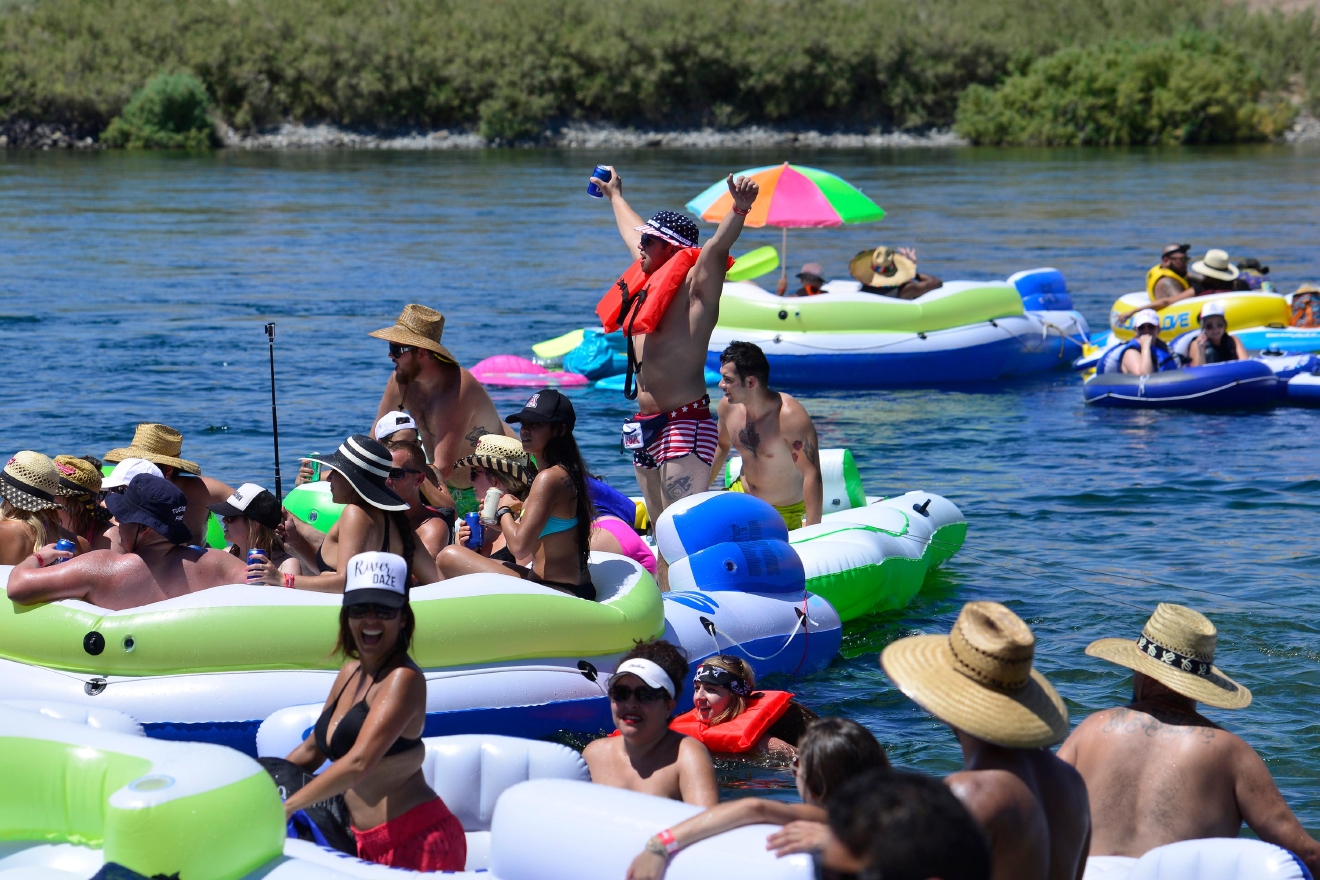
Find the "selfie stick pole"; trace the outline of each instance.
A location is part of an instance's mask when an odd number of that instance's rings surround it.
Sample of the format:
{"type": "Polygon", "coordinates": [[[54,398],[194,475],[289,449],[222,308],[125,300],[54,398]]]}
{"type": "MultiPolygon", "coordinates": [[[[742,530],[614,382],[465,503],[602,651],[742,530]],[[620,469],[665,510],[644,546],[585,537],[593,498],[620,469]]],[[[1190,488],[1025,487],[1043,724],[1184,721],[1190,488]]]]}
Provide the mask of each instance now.
{"type": "Polygon", "coordinates": [[[275,322],[265,324],[265,332],[267,336],[269,345],[271,397],[272,422],[275,463],[274,467],[275,483],[275,494],[278,501],[282,502],[282,486],[278,440],[278,427],[274,362],[274,352],[275,322]]]}

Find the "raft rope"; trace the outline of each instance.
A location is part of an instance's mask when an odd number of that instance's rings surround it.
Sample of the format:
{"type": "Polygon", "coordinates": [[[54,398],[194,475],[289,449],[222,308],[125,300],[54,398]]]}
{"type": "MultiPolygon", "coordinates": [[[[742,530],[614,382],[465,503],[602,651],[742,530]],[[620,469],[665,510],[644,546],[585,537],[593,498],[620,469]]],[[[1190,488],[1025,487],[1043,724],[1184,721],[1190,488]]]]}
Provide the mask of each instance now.
{"type": "MultiPolygon", "coordinates": [[[[702,616],[701,621],[703,626],[711,637],[717,654],[724,653],[720,647],[718,636],[722,635],[728,640],[730,649],[735,649],[751,659],[763,661],[769,661],[785,651],[791,644],[796,635],[808,619],[807,615],[804,611],[798,614],[797,622],[781,647],[767,656],[761,656],[751,653],[745,646],[738,644],[733,637],[719,629],[712,619],[702,616]]],[[[804,607],[806,602],[804,597],[804,607]]]]}

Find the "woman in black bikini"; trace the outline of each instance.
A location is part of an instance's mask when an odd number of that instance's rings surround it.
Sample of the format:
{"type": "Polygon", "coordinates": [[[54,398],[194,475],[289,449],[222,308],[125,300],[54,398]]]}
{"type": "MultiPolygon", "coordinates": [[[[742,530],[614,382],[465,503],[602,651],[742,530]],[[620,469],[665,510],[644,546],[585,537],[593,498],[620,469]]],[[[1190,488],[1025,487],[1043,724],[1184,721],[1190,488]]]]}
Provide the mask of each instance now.
{"type": "Polygon", "coordinates": [[[345,576],[339,563],[360,553],[377,550],[395,553],[410,561],[409,572],[423,585],[439,580],[434,560],[416,536],[407,519],[408,505],[385,484],[394,466],[389,449],[366,435],[354,435],[342,443],[337,452],[329,456],[310,458],[328,471],[333,501],[345,505],[340,517],[318,548],[309,543],[289,520],[293,515],[286,512],[285,529],[286,548],[296,556],[306,569],[321,573],[299,575],[283,574],[271,564],[265,565],[265,583],[315,591],[337,593],[344,590],[345,576]]]}
{"type": "Polygon", "coordinates": [[[350,813],[360,858],[381,864],[421,871],[462,871],[466,861],[466,842],[462,826],[427,783],[421,769],[425,752],[421,739],[426,721],[426,682],[422,672],[408,655],[415,623],[407,597],[410,574],[403,558],[391,553],[369,552],[353,556],[348,562],[337,649],[349,659],[341,669],[311,734],[286,759],[312,774],[327,757],[334,763],[285,801],[285,816],[342,793],[350,813]]]}

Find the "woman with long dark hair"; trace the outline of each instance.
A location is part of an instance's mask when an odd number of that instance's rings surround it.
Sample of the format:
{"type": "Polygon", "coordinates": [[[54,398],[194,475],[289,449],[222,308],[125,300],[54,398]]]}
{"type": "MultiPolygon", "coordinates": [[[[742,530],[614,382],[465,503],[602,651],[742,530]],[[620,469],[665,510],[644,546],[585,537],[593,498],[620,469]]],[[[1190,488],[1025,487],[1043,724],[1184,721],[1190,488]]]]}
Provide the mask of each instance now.
{"type": "MultiPolygon", "coordinates": [[[[576,418],[570,401],[556,390],[546,389],[533,394],[522,411],[505,419],[520,426],[523,450],[535,457],[539,466],[525,501],[505,493],[500,499],[494,522],[483,524],[502,533],[509,551],[516,560],[531,559],[531,567],[489,559],[457,544],[443,549],[438,560],[441,574],[447,578],[475,572],[492,572],[515,576],[590,600],[597,598],[588,567],[593,510],[586,486],[586,469],[572,433],[576,418]]],[[[494,434],[481,438],[474,453],[454,463],[456,468],[490,465],[491,455],[483,454],[483,443],[492,454],[510,440],[494,434]]]]}

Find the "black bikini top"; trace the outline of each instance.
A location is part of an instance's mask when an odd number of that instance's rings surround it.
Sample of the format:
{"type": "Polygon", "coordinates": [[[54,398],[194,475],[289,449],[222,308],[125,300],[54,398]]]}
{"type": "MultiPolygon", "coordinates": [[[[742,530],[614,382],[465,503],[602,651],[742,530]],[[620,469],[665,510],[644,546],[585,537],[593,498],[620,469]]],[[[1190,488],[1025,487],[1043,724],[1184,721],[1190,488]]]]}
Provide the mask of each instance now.
{"type": "MultiPolygon", "coordinates": [[[[358,671],[349,680],[321,714],[314,727],[314,737],[319,750],[333,761],[343,758],[353,747],[369,712],[369,707],[365,697],[349,709],[341,719],[332,737],[327,742],[327,733],[331,717],[338,703],[339,698],[361,671],[360,666],[358,671]]],[[[386,757],[402,753],[423,746],[421,737],[412,739],[400,736],[385,753],[386,757]]]]}

